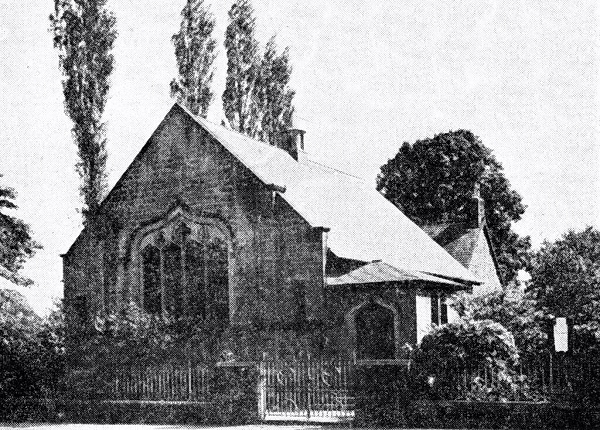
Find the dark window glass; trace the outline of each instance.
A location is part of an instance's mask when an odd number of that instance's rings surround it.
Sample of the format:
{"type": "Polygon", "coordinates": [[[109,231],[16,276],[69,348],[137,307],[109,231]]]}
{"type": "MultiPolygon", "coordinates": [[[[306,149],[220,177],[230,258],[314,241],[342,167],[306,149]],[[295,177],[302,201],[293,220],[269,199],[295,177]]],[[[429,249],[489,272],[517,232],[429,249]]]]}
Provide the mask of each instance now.
{"type": "Polygon", "coordinates": [[[182,275],[181,248],[175,244],[170,244],[163,249],[164,261],[164,266],[163,270],[164,276],[164,284],[166,299],[166,309],[170,315],[177,317],[182,315],[183,300],[182,275]]]}
{"type": "Polygon", "coordinates": [[[437,325],[441,324],[440,323],[440,298],[438,293],[432,293],[431,298],[431,323],[437,325]]]}
{"type": "Polygon", "coordinates": [[[143,275],[143,303],[144,311],[151,314],[159,314],[161,311],[161,296],[160,273],[160,250],[153,246],[147,246],[142,253],[143,275]]]}
{"type": "Polygon", "coordinates": [[[447,304],[445,295],[442,295],[440,299],[440,318],[441,324],[446,324],[448,321],[448,306],[447,304]]]}
{"type": "Polygon", "coordinates": [[[189,238],[190,229],[183,225],[175,238],[178,243],[169,242],[159,250],[156,246],[149,245],[142,251],[144,310],[149,313],[160,313],[163,308],[172,316],[177,317],[186,316],[216,319],[227,322],[229,314],[228,261],[228,250],[227,241],[217,238],[201,243],[189,238]]]}
{"type": "Polygon", "coordinates": [[[210,313],[210,317],[226,323],[228,321],[229,303],[228,272],[228,251],[226,242],[218,238],[216,238],[208,242],[206,249],[207,273],[206,280],[207,278],[207,298],[209,305],[210,313]]]}
{"type": "Polygon", "coordinates": [[[190,316],[202,318],[206,318],[206,289],[205,285],[206,281],[205,272],[205,256],[202,245],[194,241],[188,241],[185,248],[186,268],[186,277],[188,289],[189,305],[190,316]]]}
{"type": "Polygon", "coordinates": [[[359,359],[393,359],[395,355],[394,316],[393,311],[375,303],[371,303],[360,309],[356,317],[357,341],[357,354],[359,359]]]}

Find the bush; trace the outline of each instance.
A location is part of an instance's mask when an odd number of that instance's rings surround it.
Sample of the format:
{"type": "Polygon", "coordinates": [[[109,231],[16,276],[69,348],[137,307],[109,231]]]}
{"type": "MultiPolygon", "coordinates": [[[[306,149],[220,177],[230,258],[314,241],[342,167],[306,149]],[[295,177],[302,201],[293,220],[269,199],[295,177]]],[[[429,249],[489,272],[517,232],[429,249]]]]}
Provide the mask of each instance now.
{"type": "Polygon", "coordinates": [[[547,326],[547,320],[543,313],[536,310],[536,303],[531,294],[523,292],[519,286],[509,285],[504,288],[478,295],[464,292],[457,294],[453,302],[453,306],[463,320],[491,320],[501,324],[513,334],[516,346],[521,354],[538,354],[545,351],[548,345],[547,326]]]}
{"type": "Polygon", "coordinates": [[[414,390],[421,396],[432,399],[457,400],[506,400],[513,397],[520,388],[513,368],[518,364],[519,356],[513,337],[502,325],[488,320],[482,321],[464,321],[438,327],[424,337],[421,343],[414,352],[413,370],[415,374],[414,383],[414,390]],[[482,377],[482,371],[493,375],[493,383],[487,383],[487,378],[482,377]]]}
{"type": "Polygon", "coordinates": [[[14,399],[37,398],[46,398],[51,397],[56,393],[58,385],[64,371],[64,351],[62,341],[62,321],[59,312],[55,312],[44,320],[37,316],[24,300],[21,295],[11,290],[0,290],[0,404],[14,399]]]}

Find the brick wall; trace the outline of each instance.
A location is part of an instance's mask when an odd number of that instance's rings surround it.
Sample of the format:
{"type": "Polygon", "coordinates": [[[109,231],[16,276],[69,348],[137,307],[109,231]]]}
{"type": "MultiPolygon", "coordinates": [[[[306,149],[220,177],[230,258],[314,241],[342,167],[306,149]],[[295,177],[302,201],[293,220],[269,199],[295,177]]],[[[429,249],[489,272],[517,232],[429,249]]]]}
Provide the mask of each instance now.
{"type": "Polygon", "coordinates": [[[139,270],[132,260],[135,235],[146,225],[165,216],[171,209],[181,204],[191,213],[214,217],[231,231],[230,277],[230,305],[233,322],[242,322],[253,313],[260,312],[267,319],[273,320],[290,318],[299,283],[306,291],[306,310],[309,317],[318,318],[322,309],[323,273],[323,251],[322,234],[311,227],[279,197],[272,199],[272,192],[180,108],[175,106],[161,124],[106,199],[96,220],[85,229],[64,257],[65,298],[67,302],[79,295],[86,295],[92,311],[97,313],[110,308],[118,309],[130,301],[139,302],[140,296],[139,270]]]}

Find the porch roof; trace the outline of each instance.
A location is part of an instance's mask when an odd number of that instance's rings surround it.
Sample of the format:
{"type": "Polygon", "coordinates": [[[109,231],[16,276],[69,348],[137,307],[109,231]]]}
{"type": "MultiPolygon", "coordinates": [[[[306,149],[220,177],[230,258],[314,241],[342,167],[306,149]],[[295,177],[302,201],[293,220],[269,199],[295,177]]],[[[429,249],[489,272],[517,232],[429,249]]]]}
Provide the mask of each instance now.
{"type": "Polygon", "coordinates": [[[367,264],[340,276],[327,278],[327,284],[331,286],[349,285],[372,284],[402,282],[413,282],[417,281],[429,284],[444,285],[446,288],[451,287],[462,288],[462,284],[421,272],[404,269],[398,269],[384,262],[379,261],[367,264]]]}

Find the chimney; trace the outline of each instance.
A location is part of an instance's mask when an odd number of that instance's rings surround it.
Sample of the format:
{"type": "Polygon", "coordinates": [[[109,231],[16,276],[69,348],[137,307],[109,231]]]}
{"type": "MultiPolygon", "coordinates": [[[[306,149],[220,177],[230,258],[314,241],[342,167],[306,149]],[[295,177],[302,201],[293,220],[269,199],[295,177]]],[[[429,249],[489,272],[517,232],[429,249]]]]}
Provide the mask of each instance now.
{"type": "Polygon", "coordinates": [[[467,220],[469,224],[470,228],[478,228],[483,226],[485,222],[485,208],[483,199],[481,198],[480,189],[480,184],[477,182],[474,187],[473,195],[468,205],[467,212],[467,220]]]}
{"type": "Polygon", "coordinates": [[[304,137],[305,131],[300,129],[292,128],[282,132],[279,141],[279,147],[284,150],[288,152],[295,160],[299,162],[303,162],[306,158],[307,154],[304,149],[304,137]]]}

